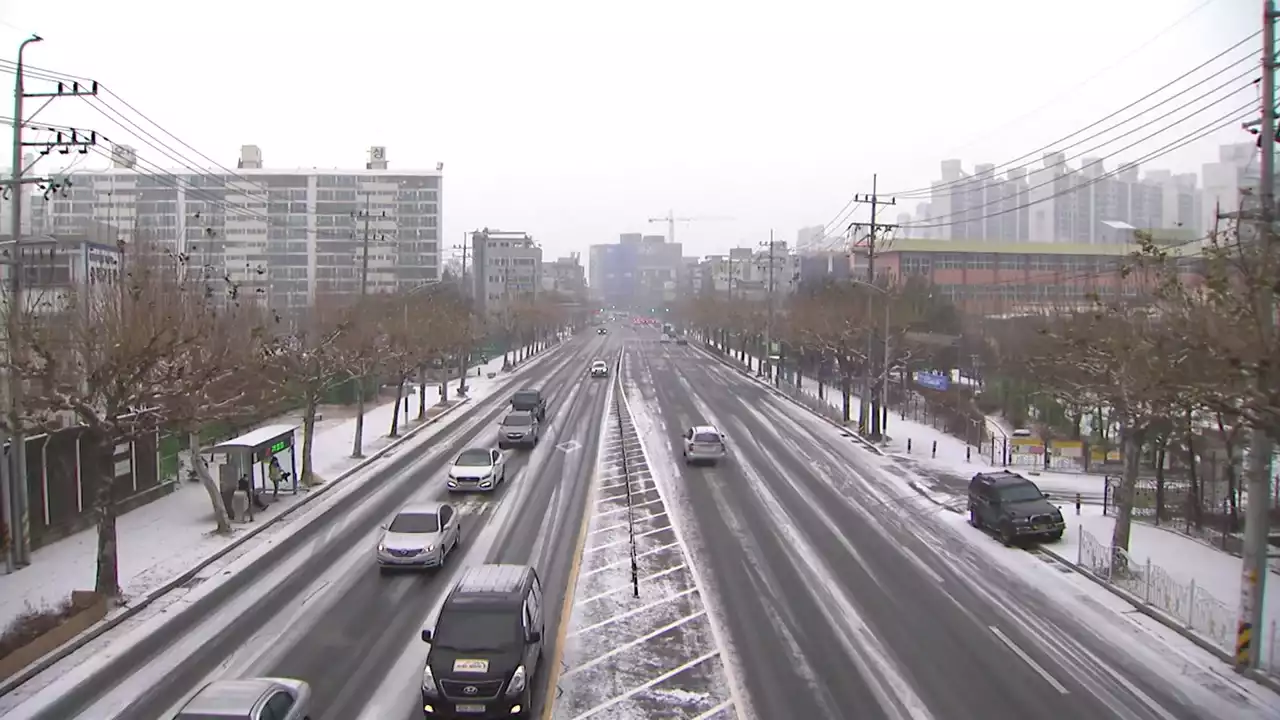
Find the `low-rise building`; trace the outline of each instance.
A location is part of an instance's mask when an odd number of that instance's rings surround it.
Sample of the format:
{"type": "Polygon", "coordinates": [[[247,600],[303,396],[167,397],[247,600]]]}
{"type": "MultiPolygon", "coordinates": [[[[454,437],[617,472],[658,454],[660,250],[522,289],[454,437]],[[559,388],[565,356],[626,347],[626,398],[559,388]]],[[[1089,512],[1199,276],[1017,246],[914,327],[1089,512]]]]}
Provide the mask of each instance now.
{"type": "Polygon", "coordinates": [[[473,295],[477,309],[488,315],[500,314],[518,300],[536,297],[541,290],[543,273],[542,250],[528,233],[485,229],[471,233],[471,244],[473,295]]]}

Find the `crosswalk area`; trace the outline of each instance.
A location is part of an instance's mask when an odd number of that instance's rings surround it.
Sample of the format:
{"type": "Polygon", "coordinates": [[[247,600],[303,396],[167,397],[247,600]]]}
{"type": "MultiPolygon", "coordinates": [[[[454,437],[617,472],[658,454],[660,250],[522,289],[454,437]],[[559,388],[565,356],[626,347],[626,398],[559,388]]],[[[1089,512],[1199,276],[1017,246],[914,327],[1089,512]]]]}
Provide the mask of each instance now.
{"type": "Polygon", "coordinates": [[[657,717],[702,720],[735,718],[720,656],[701,594],[626,404],[615,397],[598,464],[598,475],[580,570],[577,580],[553,717],[565,720],[657,717]]]}

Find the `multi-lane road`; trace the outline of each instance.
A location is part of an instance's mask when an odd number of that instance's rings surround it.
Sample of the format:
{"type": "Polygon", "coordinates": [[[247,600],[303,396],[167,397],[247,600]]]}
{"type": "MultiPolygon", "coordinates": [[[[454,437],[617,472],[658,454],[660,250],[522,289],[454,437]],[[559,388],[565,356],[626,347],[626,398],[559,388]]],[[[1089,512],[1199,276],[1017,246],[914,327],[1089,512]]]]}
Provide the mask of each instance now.
{"type": "MultiPolygon", "coordinates": [[[[599,446],[623,456],[635,436],[646,473],[635,493],[662,486],[663,515],[682,531],[680,565],[699,568],[680,596],[696,592],[711,628],[703,636],[723,646],[699,651],[722,666],[731,700],[704,691],[700,709],[673,704],[669,717],[981,719],[1060,717],[1178,720],[1269,717],[1258,696],[1227,679],[1188,678],[1153,638],[1135,640],[1120,629],[1123,619],[1100,620],[1001,562],[985,549],[882,470],[879,460],[856,442],[696,347],[660,344],[652,330],[617,329],[611,335],[575,337],[502,390],[450,419],[426,443],[410,444],[375,482],[300,550],[225,603],[226,607],[156,645],[155,652],[126,669],[86,677],[37,712],[14,710],[13,718],[163,718],[209,678],[282,675],[308,680],[316,694],[312,720],[405,720],[422,717],[418,692],[426,649],[419,637],[463,567],[488,562],[534,564],[544,580],[549,662],[535,680],[534,717],[550,717],[555,679],[577,671],[558,665],[567,595],[593,559],[582,560],[584,517],[607,501],[596,498],[619,479],[600,478],[599,446]],[[439,573],[383,576],[374,565],[373,550],[381,523],[408,501],[445,498],[444,477],[448,462],[466,446],[492,445],[511,390],[539,386],[549,397],[548,423],[537,449],[509,453],[508,482],[491,495],[453,499],[463,513],[463,544],[439,573]],[[678,436],[691,424],[716,424],[728,437],[731,458],[715,467],[686,467],[679,461],[678,436]],[[612,440],[601,435],[610,397],[626,397],[632,422],[612,440]],[[586,371],[592,359],[620,359],[621,377],[593,381],[586,371]]],[[[675,545],[656,524],[646,541],[675,545]]],[[[646,561],[643,569],[654,577],[673,574],[646,561]]]]}
{"type": "Polygon", "coordinates": [[[1276,716],[1227,680],[1207,689],[1175,663],[1153,662],[1160,649],[1129,638],[1120,625],[1094,625],[1049,588],[1036,586],[937,516],[940,512],[880,471],[875,454],[699,348],[657,343],[656,338],[632,345],[622,365],[634,406],[646,407],[651,427],[642,427],[654,467],[666,463],[673,505],[682,506],[682,521],[732,643],[737,685],[745,689],[751,717],[764,718],[936,718],[985,720],[1037,717],[1176,719],[1276,716]],[[713,424],[726,434],[732,458],[714,468],[686,467],[679,461],[678,435],[693,424],[713,424]]]}
{"type": "MultiPolygon", "coordinates": [[[[466,409],[413,452],[422,455],[404,468],[373,480],[383,486],[361,500],[287,565],[265,577],[253,601],[232,617],[209,618],[218,627],[195,626],[147,661],[151,668],[130,667],[117,674],[90,678],[67,697],[45,704],[41,713],[28,715],[20,705],[13,717],[153,720],[172,716],[178,704],[208,680],[219,677],[271,675],[308,680],[314,690],[313,720],[396,720],[422,717],[419,690],[427,647],[419,637],[463,567],[488,562],[531,564],[543,575],[547,608],[561,608],[592,474],[609,382],[589,379],[588,368],[593,359],[616,359],[619,345],[610,337],[592,334],[571,339],[506,388],[466,409]],[[373,554],[381,524],[405,503],[437,498],[461,506],[463,543],[440,572],[421,574],[379,574],[373,554]],[[507,482],[491,495],[447,497],[444,482],[448,465],[459,451],[474,445],[492,446],[511,392],[522,387],[541,387],[548,397],[548,415],[538,447],[508,452],[507,482]]],[[[558,634],[558,612],[547,615],[546,637],[554,644],[558,634]]],[[[541,713],[547,687],[537,682],[534,713],[541,713]]]]}

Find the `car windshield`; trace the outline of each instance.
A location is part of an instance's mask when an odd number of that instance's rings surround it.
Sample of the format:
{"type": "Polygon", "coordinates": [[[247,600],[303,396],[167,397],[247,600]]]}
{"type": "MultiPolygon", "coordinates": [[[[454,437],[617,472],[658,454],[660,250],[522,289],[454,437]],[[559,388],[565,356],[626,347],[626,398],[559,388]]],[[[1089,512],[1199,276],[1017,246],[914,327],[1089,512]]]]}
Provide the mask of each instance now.
{"type": "Polygon", "coordinates": [[[593,363],[593,367],[598,368],[603,368],[607,367],[605,363],[601,361],[597,361],[593,363]]]}
{"type": "Polygon", "coordinates": [[[721,442],[718,434],[707,432],[700,432],[694,435],[694,442],[698,443],[713,444],[721,442]]]}
{"type": "Polygon", "coordinates": [[[402,513],[397,515],[387,530],[393,533],[413,533],[417,534],[434,533],[439,532],[439,521],[437,515],[432,512],[416,512],[412,513],[402,513]]]}
{"type": "Polygon", "coordinates": [[[1025,484],[1012,485],[1000,489],[998,493],[1001,501],[1007,503],[1016,503],[1034,501],[1043,499],[1043,493],[1033,484],[1027,483],[1025,484]]]}
{"type": "Polygon", "coordinates": [[[513,397],[513,402],[519,404],[536,404],[540,396],[534,391],[522,391],[516,393],[513,397]]]}
{"type": "Polygon", "coordinates": [[[518,611],[453,611],[445,610],[438,619],[433,643],[434,647],[460,652],[502,651],[520,647],[522,643],[522,630],[518,611]]]}
{"type": "Polygon", "coordinates": [[[507,416],[502,423],[507,426],[529,426],[532,422],[532,416],[525,414],[513,414],[507,416]]]}
{"type": "Polygon", "coordinates": [[[217,714],[217,715],[202,713],[182,712],[173,719],[176,720],[250,720],[251,716],[247,713],[230,715],[228,714],[217,714]]]}
{"type": "Polygon", "coordinates": [[[455,464],[459,466],[474,467],[488,466],[492,464],[491,456],[489,450],[479,449],[470,449],[463,452],[459,455],[455,464]]]}

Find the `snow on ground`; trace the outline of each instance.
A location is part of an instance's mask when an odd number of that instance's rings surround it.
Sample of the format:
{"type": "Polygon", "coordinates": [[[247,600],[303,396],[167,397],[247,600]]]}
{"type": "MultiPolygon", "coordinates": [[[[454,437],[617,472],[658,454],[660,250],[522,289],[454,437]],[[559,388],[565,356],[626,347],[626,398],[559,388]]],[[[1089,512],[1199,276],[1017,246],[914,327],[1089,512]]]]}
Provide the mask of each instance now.
{"type": "MultiPolygon", "coordinates": [[[[730,720],[734,715],[714,629],[697,580],[629,412],[624,412],[623,427],[612,421],[602,438],[595,489],[580,571],[573,594],[573,604],[554,715],[565,720],[670,718],[730,720]],[[638,572],[632,576],[633,556],[638,572]]],[[[608,406],[611,418],[623,401],[615,395],[608,406]]]]}
{"type": "MultiPolygon", "coordinates": [[[[1136,521],[1132,527],[1128,556],[1138,565],[1152,564],[1154,571],[1132,588],[1139,597],[1188,624],[1201,636],[1228,652],[1233,648],[1242,577],[1242,560],[1202,540],[1136,521]],[[1195,587],[1195,603],[1189,603],[1192,583],[1195,587]]],[[[1102,514],[1100,507],[1084,507],[1078,517],[1073,506],[1064,505],[1060,507],[1068,524],[1068,532],[1061,542],[1053,544],[1050,549],[1070,561],[1088,566],[1100,560],[1111,540],[1116,519],[1102,514]],[[1082,529],[1098,544],[1081,549],[1082,529]]],[[[1264,620],[1260,638],[1264,664],[1280,672],[1280,573],[1272,571],[1268,576],[1264,602],[1264,620]]]]}
{"type": "MultiPolygon", "coordinates": [[[[232,536],[216,536],[212,505],[202,485],[184,479],[177,481],[173,492],[117,518],[119,550],[119,578],[125,599],[136,600],[169,582],[308,495],[303,487],[296,495],[284,490],[266,511],[257,511],[254,523],[234,523],[232,536]]],[[[0,575],[0,631],[25,613],[59,605],[75,590],[90,590],[94,587],[97,533],[92,527],[32,551],[32,565],[12,574],[0,575]]],[[[347,407],[326,407],[321,410],[324,419],[317,422],[313,447],[314,472],[319,478],[335,479],[364,461],[351,458],[355,423],[354,413],[347,407]]],[[[388,436],[395,401],[389,401],[366,409],[362,448],[366,458],[397,440],[388,436]]],[[[468,381],[468,396],[476,400],[486,397],[503,378],[487,379],[487,373],[501,371],[501,356],[476,369],[468,381]]],[[[401,417],[401,433],[415,426],[418,403],[416,388],[409,404],[409,424],[401,417]]],[[[260,425],[297,424],[301,435],[300,411],[264,422],[260,425]]],[[[439,385],[426,388],[427,408],[439,403],[439,385]]],[[[450,382],[450,399],[456,399],[457,379],[450,382]]],[[[295,444],[301,453],[302,437],[295,444]]]]}

